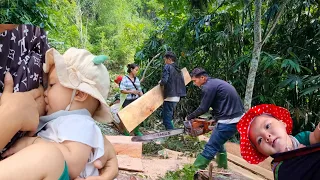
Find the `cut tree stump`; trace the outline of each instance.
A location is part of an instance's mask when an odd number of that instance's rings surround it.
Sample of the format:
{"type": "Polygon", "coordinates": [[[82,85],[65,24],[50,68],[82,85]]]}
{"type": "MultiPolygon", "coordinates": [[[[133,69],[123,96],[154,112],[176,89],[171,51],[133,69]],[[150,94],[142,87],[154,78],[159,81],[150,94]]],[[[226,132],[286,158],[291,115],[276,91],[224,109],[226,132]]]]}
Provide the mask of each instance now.
{"type": "Polygon", "coordinates": [[[132,142],[131,140],[132,136],[106,136],[106,138],[110,141],[113,146],[115,150],[117,155],[126,155],[135,158],[142,158],[142,142],[132,142]]]}
{"type": "MultiPolygon", "coordinates": [[[[157,85],[142,96],[118,112],[118,115],[121,122],[120,123],[120,127],[122,127],[122,125],[130,132],[142,122],[149,116],[158,108],[163,104],[164,100],[163,89],[159,86],[161,85],[157,85]]],[[[182,71],[184,79],[186,86],[191,80],[191,78],[186,68],[184,68],[180,71],[182,71]]]]}

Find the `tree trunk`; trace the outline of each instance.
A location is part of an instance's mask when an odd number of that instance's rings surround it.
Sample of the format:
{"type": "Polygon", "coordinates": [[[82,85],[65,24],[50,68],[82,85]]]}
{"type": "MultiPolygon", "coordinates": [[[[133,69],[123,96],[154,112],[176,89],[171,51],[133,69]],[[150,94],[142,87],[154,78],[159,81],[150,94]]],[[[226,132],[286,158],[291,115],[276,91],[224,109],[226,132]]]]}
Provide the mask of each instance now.
{"type": "Polygon", "coordinates": [[[262,4],[261,0],[255,0],[255,8],[254,27],[254,48],[253,50],[251,63],[247,81],[246,91],[245,95],[244,106],[246,111],[251,107],[252,97],[255,80],[256,74],[257,71],[260,58],[261,46],[261,8],[262,4]]]}
{"type": "Polygon", "coordinates": [[[256,74],[258,67],[258,66],[260,59],[260,55],[263,44],[266,42],[271,35],[283,12],[289,0],[284,1],[280,9],[277,14],[273,23],[271,27],[264,38],[263,42],[261,36],[261,10],[262,4],[261,0],[255,0],[255,4],[254,35],[254,47],[252,55],[252,58],[249,71],[247,82],[245,97],[244,104],[245,111],[249,110],[251,106],[253,90],[255,81],[256,74]]]}
{"type": "Polygon", "coordinates": [[[81,48],[84,48],[84,37],[82,25],[82,17],[83,13],[81,9],[81,4],[80,0],[76,1],[76,6],[77,6],[75,15],[76,23],[77,28],[78,28],[80,39],[81,48]]]}

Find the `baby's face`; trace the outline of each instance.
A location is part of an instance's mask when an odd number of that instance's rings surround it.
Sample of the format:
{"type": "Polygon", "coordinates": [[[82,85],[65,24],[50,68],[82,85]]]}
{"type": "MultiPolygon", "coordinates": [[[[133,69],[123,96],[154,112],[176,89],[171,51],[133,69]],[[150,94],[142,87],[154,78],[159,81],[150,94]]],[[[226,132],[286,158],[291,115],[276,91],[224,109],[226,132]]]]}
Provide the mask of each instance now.
{"type": "Polygon", "coordinates": [[[55,66],[51,67],[53,68],[50,68],[48,80],[48,86],[45,92],[44,93],[45,97],[46,109],[47,115],[49,115],[60,110],[65,110],[68,105],[69,105],[71,99],[72,91],[74,90],[65,87],[61,85],[58,79],[55,66]]]}
{"type": "Polygon", "coordinates": [[[266,115],[263,115],[256,117],[251,124],[249,132],[249,138],[251,142],[261,154],[268,156],[278,153],[287,151],[286,150],[287,145],[288,146],[291,141],[286,131],[286,127],[284,123],[283,122],[278,120],[273,117],[266,115]]]}

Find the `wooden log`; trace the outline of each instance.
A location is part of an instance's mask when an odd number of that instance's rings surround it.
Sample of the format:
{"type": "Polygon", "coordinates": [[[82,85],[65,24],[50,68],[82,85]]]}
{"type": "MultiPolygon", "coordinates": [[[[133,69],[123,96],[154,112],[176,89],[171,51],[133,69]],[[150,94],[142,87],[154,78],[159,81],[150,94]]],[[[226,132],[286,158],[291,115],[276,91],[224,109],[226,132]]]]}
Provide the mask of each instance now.
{"type": "MultiPolygon", "coordinates": [[[[121,122],[126,129],[130,132],[142,122],[149,116],[158,108],[163,104],[164,100],[163,89],[159,86],[161,85],[157,85],[142,96],[118,112],[119,120],[120,118],[121,122]]],[[[186,86],[191,80],[191,78],[186,68],[184,68],[180,71],[182,71],[184,79],[186,86]]]]}
{"type": "Polygon", "coordinates": [[[113,146],[115,150],[117,155],[126,155],[130,157],[137,158],[142,158],[142,142],[132,142],[131,140],[132,136],[106,136],[106,138],[110,141],[113,146]]]}

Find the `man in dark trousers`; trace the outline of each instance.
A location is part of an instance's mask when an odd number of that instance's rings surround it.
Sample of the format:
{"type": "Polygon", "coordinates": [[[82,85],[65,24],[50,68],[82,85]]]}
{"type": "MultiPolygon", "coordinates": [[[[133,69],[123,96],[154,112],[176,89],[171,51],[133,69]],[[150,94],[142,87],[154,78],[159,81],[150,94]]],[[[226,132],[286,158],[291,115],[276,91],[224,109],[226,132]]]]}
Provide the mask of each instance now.
{"type": "Polygon", "coordinates": [[[164,57],[165,65],[163,69],[162,76],[162,78],[160,82],[160,85],[164,87],[164,100],[162,114],[163,119],[163,123],[165,127],[167,130],[174,129],[173,122],[172,123],[174,112],[174,110],[177,104],[180,100],[180,97],[185,97],[186,95],[186,89],[183,76],[181,71],[175,62],[176,62],[176,56],[172,51],[171,53],[170,51],[165,53],[164,57]]]}
{"type": "Polygon", "coordinates": [[[191,77],[194,84],[202,89],[202,97],[200,106],[194,111],[191,114],[187,115],[186,120],[191,120],[207,112],[211,106],[212,110],[212,114],[215,120],[217,120],[217,124],[211,135],[211,136],[202,153],[198,155],[194,163],[194,166],[201,169],[205,169],[212,159],[216,156],[216,160],[218,164],[218,167],[227,168],[227,162],[226,151],[224,147],[224,143],[234,135],[237,131],[236,125],[243,115],[244,113],[244,107],[242,101],[237,92],[235,88],[227,82],[220,79],[214,78],[209,77],[207,73],[204,69],[200,68],[196,68],[191,72],[191,77]]]}

